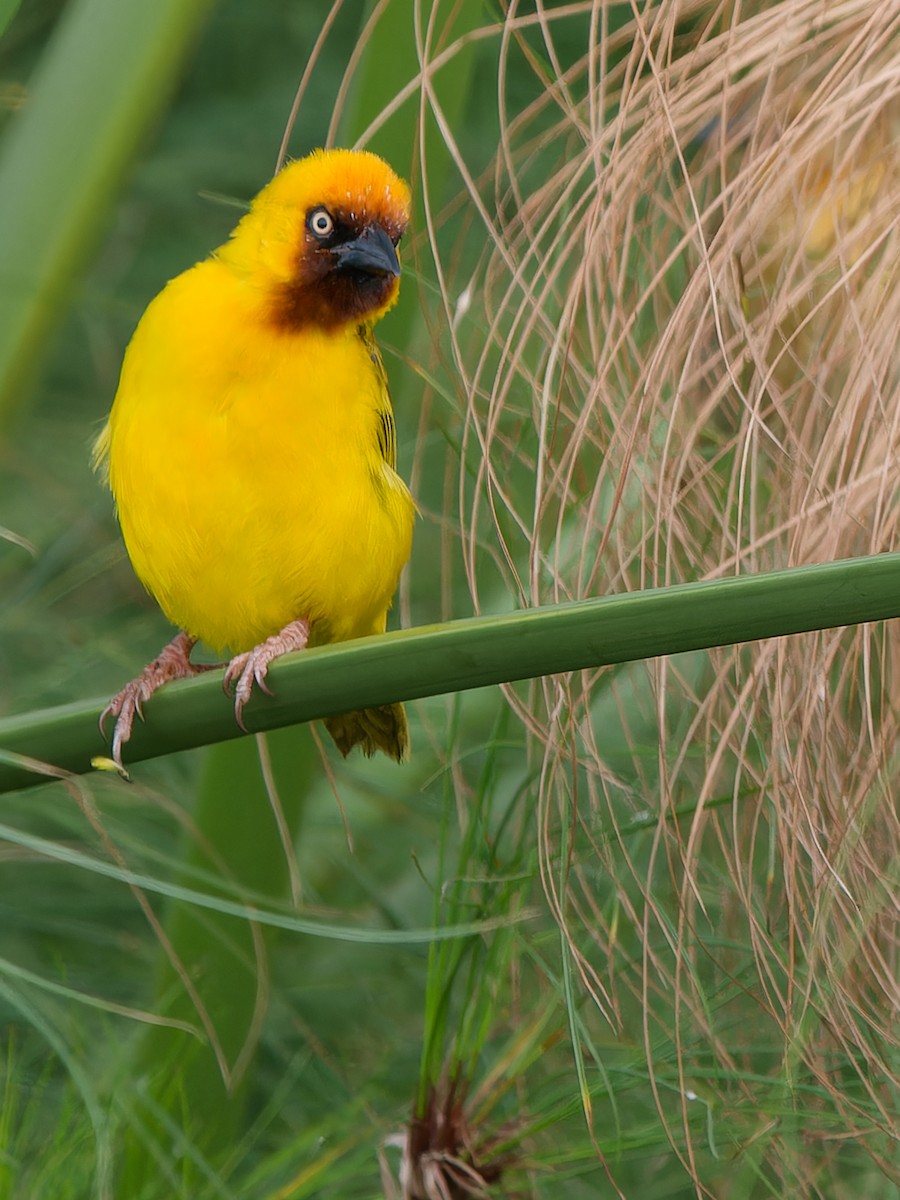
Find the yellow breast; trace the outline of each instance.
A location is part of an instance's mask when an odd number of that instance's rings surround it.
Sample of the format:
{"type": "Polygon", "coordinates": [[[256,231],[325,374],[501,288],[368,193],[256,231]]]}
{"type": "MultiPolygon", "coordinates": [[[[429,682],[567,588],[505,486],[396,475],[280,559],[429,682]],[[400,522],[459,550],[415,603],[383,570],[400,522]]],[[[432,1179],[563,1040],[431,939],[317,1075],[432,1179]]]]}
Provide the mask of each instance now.
{"type": "Polygon", "coordinates": [[[378,447],[388,400],[381,370],[357,328],[283,330],[267,322],[252,284],[212,258],[172,281],[148,308],[126,353],[119,390],[103,438],[123,535],[137,574],[173,623],[216,649],[246,650],[300,616],[311,619],[315,641],[340,640],[382,630],[399,575],[410,554],[414,506],[408,491],[378,447]]]}

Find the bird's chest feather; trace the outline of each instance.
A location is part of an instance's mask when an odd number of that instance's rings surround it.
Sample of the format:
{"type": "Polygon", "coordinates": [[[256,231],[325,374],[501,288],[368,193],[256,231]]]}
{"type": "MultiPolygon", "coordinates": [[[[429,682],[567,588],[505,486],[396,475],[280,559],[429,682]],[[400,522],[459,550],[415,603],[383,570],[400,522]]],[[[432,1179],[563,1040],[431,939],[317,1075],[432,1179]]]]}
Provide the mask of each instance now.
{"type": "Polygon", "coordinates": [[[196,346],[184,360],[155,365],[141,362],[140,345],[133,371],[122,380],[132,392],[126,411],[114,416],[111,450],[111,476],[126,542],[138,574],[172,620],[216,647],[249,647],[301,615],[318,622],[325,641],[376,631],[383,619],[410,547],[413,506],[407,490],[381,456],[378,438],[385,401],[381,378],[359,338],[260,339],[235,330],[232,341],[205,355],[196,346]]]}

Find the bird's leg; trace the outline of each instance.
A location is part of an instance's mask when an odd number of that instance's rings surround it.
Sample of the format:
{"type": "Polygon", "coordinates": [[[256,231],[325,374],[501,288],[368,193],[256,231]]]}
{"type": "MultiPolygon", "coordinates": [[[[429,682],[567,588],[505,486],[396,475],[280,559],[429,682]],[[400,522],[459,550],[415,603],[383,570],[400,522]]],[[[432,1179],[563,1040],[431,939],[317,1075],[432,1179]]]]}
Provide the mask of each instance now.
{"type": "Polygon", "coordinates": [[[143,704],[163,685],[174,680],[188,678],[212,667],[206,664],[195,665],[190,660],[190,654],[196,639],[181,631],[140,674],[120,691],[105,708],[100,718],[100,728],[103,733],[106,721],[111,717],[115,718],[112,740],[112,757],[118,767],[124,771],[122,760],[122,748],[130,739],[136,715],[143,720],[143,704]]]}
{"type": "Polygon", "coordinates": [[[267,639],[250,650],[234,657],[226,668],[223,685],[227,692],[234,687],[235,714],[238,725],[246,731],[242,716],[242,711],[251,694],[254,682],[268,694],[272,694],[265,681],[269,666],[277,658],[289,652],[305,649],[308,643],[310,630],[309,622],[305,619],[299,619],[289,623],[277,634],[267,639]]]}

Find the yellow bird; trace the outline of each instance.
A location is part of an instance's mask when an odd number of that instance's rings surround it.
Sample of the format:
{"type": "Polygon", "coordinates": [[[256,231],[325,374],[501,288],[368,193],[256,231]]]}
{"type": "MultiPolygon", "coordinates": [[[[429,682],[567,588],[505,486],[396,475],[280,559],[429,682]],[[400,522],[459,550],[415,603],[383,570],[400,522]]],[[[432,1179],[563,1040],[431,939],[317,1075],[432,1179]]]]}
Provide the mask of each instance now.
{"type": "MultiPolygon", "coordinates": [[[[263,690],[270,662],[288,651],[382,632],[399,576],[410,555],[415,505],[396,469],[395,428],[386,375],[371,328],[397,300],[399,285],[398,243],[408,226],[410,191],[382,159],[366,151],[318,151],[287,166],[260,192],[226,244],[169,283],[148,306],[128,347],[110,417],[94,448],[95,465],[107,472],[127,550],[136,574],[180,633],[107,707],[103,719],[114,717],[113,756],[117,764],[144,702],[164,683],[208,669],[189,660],[196,640],[235,655],[226,668],[225,687],[233,687],[237,722],[256,682],[263,690]]],[[[368,756],[380,749],[400,762],[408,754],[408,731],[403,706],[395,704],[327,719],[326,725],[343,755],[358,744],[368,756]]]]}

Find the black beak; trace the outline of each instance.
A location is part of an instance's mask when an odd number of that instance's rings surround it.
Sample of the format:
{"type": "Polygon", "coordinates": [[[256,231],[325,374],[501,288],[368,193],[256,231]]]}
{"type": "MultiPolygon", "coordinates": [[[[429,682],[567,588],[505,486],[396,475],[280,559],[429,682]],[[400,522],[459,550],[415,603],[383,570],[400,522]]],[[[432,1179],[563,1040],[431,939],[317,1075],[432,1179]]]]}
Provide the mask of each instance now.
{"type": "Polygon", "coordinates": [[[339,270],[354,270],[373,275],[383,275],[400,276],[400,266],[396,250],[385,230],[379,224],[370,224],[359,237],[333,247],[331,253],[337,261],[336,265],[339,270]]]}

